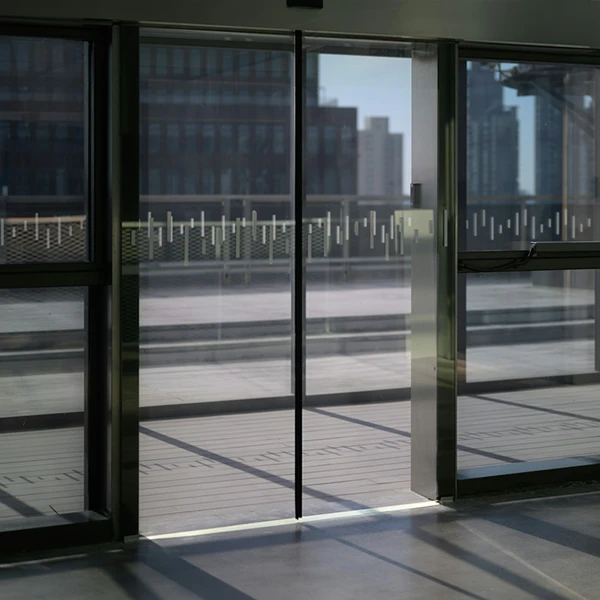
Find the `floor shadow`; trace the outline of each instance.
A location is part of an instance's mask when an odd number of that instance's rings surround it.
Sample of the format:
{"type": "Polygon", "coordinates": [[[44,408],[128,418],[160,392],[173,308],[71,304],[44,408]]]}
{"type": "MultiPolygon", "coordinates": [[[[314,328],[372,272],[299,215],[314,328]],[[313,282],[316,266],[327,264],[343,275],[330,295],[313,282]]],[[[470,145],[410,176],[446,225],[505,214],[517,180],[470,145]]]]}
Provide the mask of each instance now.
{"type": "Polygon", "coordinates": [[[131,571],[129,563],[120,563],[122,564],[110,565],[102,570],[129,596],[135,600],[164,600],[164,596],[160,596],[153,590],[149,584],[141,579],[138,575],[131,571]]]}
{"type": "MultiPolygon", "coordinates": [[[[402,430],[374,423],[357,418],[339,414],[318,408],[307,408],[306,410],[359,425],[377,429],[394,435],[398,435],[410,439],[411,435],[409,432],[402,430]]],[[[520,463],[524,461],[504,455],[473,448],[462,444],[457,444],[458,450],[487,458],[510,463],[520,463]]]]}
{"type": "Polygon", "coordinates": [[[527,409],[539,412],[543,412],[560,416],[579,419],[596,423],[600,423],[600,418],[592,417],[566,411],[558,410],[545,407],[533,406],[519,402],[503,399],[493,398],[488,396],[475,394],[461,396],[463,397],[472,398],[509,406],[527,409]]]}
{"type": "Polygon", "coordinates": [[[253,597],[221,580],[173,553],[151,542],[145,542],[138,557],[143,563],[164,577],[169,579],[178,585],[186,589],[200,598],[208,600],[257,600],[253,597]]]}
{"type": "MultiPolygon", "coordinates": [[[[508,518],[500,516],[488,515],[484,519],[501,527],[505,528],[562,546],[589,555],[600,558],[600,538],[595,536],[580,532],[527,515],[520,513],[508,518]]],[[[587,514],[593,515],[596,511],[591,511],[587,514]]]]}
{"type": "Polygon", "coordinates": [[[475,600],[488,600],[488,598],[475,593],[453,584],[396,560],[390,558],[376,552],[363,547],[355,543],[337,536],[332,535],[307,524],[303,524],[304,528],[317,532],[323,537],[327,539],[331,539],[345,546],[381,561],[423,578],[448,589],[459,593],[466,598],[471,598],[475,600]]]}
{"type": "MultiPolygon", "coordinates": [[[[140,426],[139,431],[143,434],[186,451],[246,473],[271,482],[291,490],[295,490],[295,482],[255,467],[250,466],[236,460],[182,441],[162,433],[157,432],[144,426],[140,426]]],[[[317,489],[307,486],[303,486],[302,491],[306,494],[316,499],[338,504],[343,507],[350,509],[364,509],[369,507],[353,501],[344,499],[334,495],[328,494],[317,489]]]]}
{"type": "Polygon", "coordinates": [[[38,510],[16,497],[8,493],[6,489],[0,488],[0,503],[17,512],[24,517],[29,517],[44,516],[44,513],[38,510]]]}
{"type": "Polygon", "coordinates": [[[530,594],[534,597],[546,600],[565,600],[565,596],[560,593],[534,581],[503,566],[495,563],[479,554],[464,548],[440,536],[429,533],[420,528],[415,528],[410,532],[414,537],[436,549],[470,564],[482,571],[490,574],[522,591],[530,594]]]}

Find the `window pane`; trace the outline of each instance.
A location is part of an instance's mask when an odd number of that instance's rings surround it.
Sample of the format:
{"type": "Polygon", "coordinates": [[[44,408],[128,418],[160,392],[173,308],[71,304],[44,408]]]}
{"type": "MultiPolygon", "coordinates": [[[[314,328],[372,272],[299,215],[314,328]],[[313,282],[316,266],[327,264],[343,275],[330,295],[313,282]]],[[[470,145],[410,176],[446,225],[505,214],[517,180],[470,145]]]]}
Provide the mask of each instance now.
{"type": "Polygon", "coordinates": [[[246,154],[249,152],[250,144],[250,129],[249,125],[238,125],[238,152],[241,154],[246,154]]]}
{"type": "Polygon", "coordinates": [[[258,51],[253,53],[254,57],[256,78],[261,79],[265,78],[266,74],[266,65],[269,59],[269,53],[260,51],[258,51]]]}
{"type": "Polygon", "coordinates": [[[257,154],[267,154],[269,150],[267,139],[267,125],[257,125],[255,128],[255,146],[257,154]]]}
{"type": "Polygon", "coordinates": [[[201,68],[202,60],[202,50],[198,48],[190,48],[190,76],[195,77],[200,76],[202,72],[201,68]]]}
{"type": "Polygon", "coordinates": [[[319,128],[315,125],[309,125],[307,128],[307,153],[310,155],[316,155],[319,150],[319,128]]]}
{"type": "Polygon", "coordinates": [[[401,45],[389,45],[387,56],[377,56],[377,45],[351,55],[352,42],[339,42],[345,53],[311,51],[315,48],[335,47],[336,41],[307,41],[306,124],[306,203],[307,285],[306,379],[305,430],[320,432],[304,442],[304,486],[322,493],[320,501],[304,493],[304,515],[392,504],[410,500],[410,371],[409,332],[411,301],[409,250],[405,250],[399,214],[409,206],[408,183],[403,177],[404,163],[391,154],[390,140],[396,135],[401,140],[411,127],[411,62],[401,45]],[[323,448],[315,438],[327,440],[328,459],[314,449],[323,448]]]}
{"type": "Polygon", "coordinates": [[[0,264],[35,262],[79,262],[87,260],[87,201],[85,197],[84,164],[85,147],[84,130],[84,82],[85,43],[57,39],[0,37],[0,99],[3,103],[0,130],[0,264]],[[38,70],[38,61],[42,55],[48,67],[38,70]],[[1,66],[4,59],[9,59],[7,65],[1,66]]]}
{"type": "Polygon", "coordinates": [[[168,48],[158,48],[155,49],[156,63],[156,70],[157,74],[162,75],[166,75],[168,68],[168,48]]]}
{"type": "Polygon", "coordinates": [[[285,139],[285,129],[283,125],[278,125],[274,127],[274,138],[273,142],[274,146],[274,154],[283,154],[285,150],[286,146],[285,139]]]}
{"type": "Polygon", "coordinates": [[[227,125],[220,125],[221,147],[221,154],[231,154],[233,151],[233,129],[232,125],[227,124],[227,125]]]}
{"type": "Polygon", "coordinates": [[[600,332],[597,321],[596,290],[600,284],[600,273],[591,270],[511,273],[492,273],[467,275],[467,335],[466,387],[459,399],[459,467],[469,468],[574,457],[597,456],[600,439],[596,430],[599,417],[598,400],[600,389],[600,332]]]}
{"type": "Polygon", "coordinates": [[[336,137],[335,127],[331,126],[325,126],[324,131],[324,148],[325,154],[332,155],[336,153],[336,142],[335,135],[336,137]]]}
{"type": "Polygon", "coordinates": [[[148,75],[150,71],[151,63],[151,50],[148,46],[140,48],[140,70],[143,75],[148,75]]]}
{"type": "Polygon", "coordinates": [[[205,124],[203,127],[203,150],[205,154],[215,152],[215,125],[211,124],[205,124]]]}
{"type": "Polygon", "coordinates": [[[179,150],[179,123],[169,123],[167,126],[167,148],[170,153],[177,153],[179,150]]]}
{"type": "Polygon", "coordinates": [[[152,153],[157,153],[160,151],[161,137],[161,123],[149,123],[149,141],[148,139],[149,146],[149,151],[152,153]]]}
{"type": "Polygon", "coordinates": [[[78,288],[48,288],[44,289],[5,289],[0,291],[0,342],[3,359],[0,363],[0,380],[3,390],[0,402],[0,472],[3,478],[0,493],[0,526],[19,527],[21,521],[59,514],[63,515],[84,510],[85,448],[83,426],[83,412],[85,408],[85,290],[78,288]],[[36,427],[35,421],[43,423],[43,429],[36,427]]]}
{"type": "Polygon", "coordinates": [[[185,68],[185,52],[183,48],[173,48],[173,73],[176,75],[183,75],[185,68]]]}
{"type": "Polygon", "coordinates": [[[486,63],[475,61],[467,64],[467,209],[462,218],[466,219],[467,249],[525,249],[534,241],[583,241],[600,239],[600,225],[594,216],[598,212],[595,186],[596,174],[596,125],[598,118],[596,91],[600,70],[595,68],[541,63],[486,63]]]}
{"type": "Polygon", "coordinates": [[[196,153],[196,145],[198,132],[197,131],[197,125],[194,123],[186,123],[184,127],[185,127],[185,149],[187,153],[196,153]]]}
{"type": "MultiPolygon", "coordinates": [[[[195,46],[190,52],[190,71],[160,77],[160,84],[167,89],[202,90],[202,104],[196,103],[190,93],[174,112],[152,100],[142,117],[150,131],[168,118],[169,128],[156,147],[151,138],[141,148],[142,179],[163,187],[150,197],[141,195],[142,234],[135,234],[143,271],[140,314],[144,351],[141,366],[140,401],[145,410],[160,406],[181,409],[182,421],[151,420],[141,424],[141,463],[158,449],[160,456],[181,452],[175,444],[192,444],[173,461],[181,463],[176,479],[169,476],[168,490],[156,469],[141,474],[141,515],[143,532],[204,526],[217,520],[224,525],[293,515],[293,412],[291,408],[291,306],[290,271],[293,234],[290,189],[290,148],[292,61],[276,85],[287,88],[277,105],[249,106],[249,90],[272,93],[273,80],[257,80],[251,70],[260,60],[269,65],[274,54],[291,55],[292,43],[289,52],[255,51],[249,48],[195,46]],[[267,452],[280,456],[272,465],[263,464],[260,457],[267,452]],[[204,451],[220,459],[206,462],[200,456],[204,451]],[[148,233],[148,213],[153,220],[148,233]]],[[[148,75],[141,74],[141,84],[151,88],[159,83],[153,68],[148,75]]],[[[151,46],[159,54],[162,46],[151,46]]]]}

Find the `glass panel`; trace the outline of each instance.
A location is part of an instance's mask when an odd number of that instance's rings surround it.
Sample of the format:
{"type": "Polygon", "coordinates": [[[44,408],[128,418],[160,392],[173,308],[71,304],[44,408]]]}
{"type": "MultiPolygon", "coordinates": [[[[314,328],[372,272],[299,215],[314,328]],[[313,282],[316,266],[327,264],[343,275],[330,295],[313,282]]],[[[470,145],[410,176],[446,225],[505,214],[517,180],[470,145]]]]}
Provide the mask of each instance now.
{"type": "Polygon", "coordinates": [[[83,423],[85,391],[85,290],[78,288],[0,290],[0,529],[19,527],[23,519],[84,511],[84,465],[85,453],[83,423]]]}
{"type": "MultiPolygon", "coordinates": [[[[160,78],[161,85],[189,90],[202,86],[203,102],[173,107],[152,102],[142,117],[142,129],[159,130],[161,123],[168,119],[167,135],[150,137],[149,143],[141,148],[142,179],[162,181],[167,189],[141,198],[142,233],[135,225],[129,235],[142,262],[141,303],[140,309],[142,354],[140,401],[147,418],[141,425],[141,522],[143,531],[177,530],[293,516],[294,463],[291,382],[291,242],[293,238],[289,135],[292,111],[289,100],[292,83],[291,52],[196,46],[190,56],[190,77],[167,70],[160,78]],[[283,56],[287,70],[277,84],[287,88],[287,101],[274,105],[248,106],[248,95],[240,93],[240,86],[270,93],[274,82],[249,76],[259,62],[268,67],[283,56]],[[171,415],[181,417],[172,421],[158,418],[171,415]],[[193,72],[203,68],[200,80],[193,72]]],[[[157,84],[156,78],[141,72],[141,87],[152,88],[157,84]]],[[[160,54],[161,46],[151,46],[160,54]]]]}
{"type": "Polygon", "coordinates": [[[304,514],[396,504],[410,497],[409,487],[410,441],[410,359],[408,348],[411,296],[409,258],[399,228],[402,211],[408,207],[410,164],[402,158],[402,145],[410,146],[411,106],[411,61],[402,45],[357,44],[307,41],[306,126],[306,189],[307,297],[306,368],[307,386],[304,444],[304,514]]]}
{"type": "Polygon", "coordinates": [[[70,262],[87,260],[87,202],[85,197],[84,162],[84,60],[86,53],[86,43],[56,39],[0,37],[0,264],[40,262],[70,262]],[[40,69],[37,61],[40,56],[44,57],[45,68],[40,69]]]}
{"type": "Polygon", "coordinates": [[[533,241],[583,241],[600,239],[600,215],[596,192],[598,103],[596,99],[600,72],[597,68],[539,63],[501,63],[472,61],[467,64],[467,210],[463,218],[467,219],[467,250],[524,249],[533,241]]]}
{"type": "Polygon", "coordinates": [[[582,456],[597,455],[600,439],[596,430],[600,415],[598,400],[600,391],[600,341],[597,317],[597,291],[600,287],[600,272],[579,270],[524,273],[467,275],[467,352],[466,371],[468,386],[459,400],[459,466],[463,468],[582,456]]]}

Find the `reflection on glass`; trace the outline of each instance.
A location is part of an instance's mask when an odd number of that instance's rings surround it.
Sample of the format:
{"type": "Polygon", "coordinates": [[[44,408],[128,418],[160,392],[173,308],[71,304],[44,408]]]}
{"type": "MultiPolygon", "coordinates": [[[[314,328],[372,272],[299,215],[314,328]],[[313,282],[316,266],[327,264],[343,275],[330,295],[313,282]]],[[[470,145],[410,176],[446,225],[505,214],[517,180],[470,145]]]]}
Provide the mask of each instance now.
{"type": "Polygon", "coordinates": [[[0,290],[0,528],[13,526],[20,519],[76,512],[84,509],[84,449],[83,418],[85,391],[85,327],[84,323],[85,291],[79,288],[57,289],[0,290]]]}
{"type": "Polygon", "coordinates": [[[459,400],[459,465],[463,468],[516,462],[596,455],[600,438],[597,431],[599,416],[598,399],[600,392],[598,332],[595,289],[598,284],[598,273],[583,270],[543,272],[467,275],[467,381],[471,386],[459,400]]]}
{"type": "Polygon", "coordinates": [[[141,48],[151,63],[141,71],[141,90],[151,101],[141,104],[141,175],[142,189],[140,223],[132,224],[126,235],[129,250],[139,256],[143,271],[141,306],[141,406],[150,416],[183,410],[188,417],[180,420],[144,420],[141,434],[141,519],[144,532],[195,526],[253,521],[293,516],[294,463],[291,376],[291,283],[292,201],[290,192],[292,51],[188,46],[164,47],[148,44],[141,48]],[[176,86],[183,91],[184,105],[156,101],[156,89],[176,86]],[[277,73],[278,102],[252,102],[259,92],[271,94],[277,73]],[[201,102],[191,102],[189,92],[200,90],[201,102]]]}
{"type": "Polygon", "coordinates": [[[539,63],[495,63],[474,61],[467,63],[467,202],[466,221],[467,249],[525,249],[533,241],[583,241],[600,239],[596,193],[596,125],[598,118],[596,99],[600,70],[590,67],[570,66],[539,63]]]}
{"type": "Polygon", "coordinates": [[[403,147],[410,147],[411,66],[401,46],[386,47],[381,53],[376,45],[351,50],[346,42],[335,48],[329,43],[307,41],[306,120],[306,210],[307,282],[306,385],[304,456],[304,515],[401,502],[400,491],[409,487],[410,440],[410,406],[407,398],[410,387],[410,361],[408,346],[411,293],[408,250],[405,246],[402,211],[409,206],[403,147]],[[348,406],[361,401],[368,404],[348,406]]]}
{"type": "Polygon", "coordinates": [[[87,260],[86,218],[87,212],[84,178],[84,71],[85,43],[58,39],[24,38],[0,36],[0,263],[59,262],[83,261],[87,260]]]}

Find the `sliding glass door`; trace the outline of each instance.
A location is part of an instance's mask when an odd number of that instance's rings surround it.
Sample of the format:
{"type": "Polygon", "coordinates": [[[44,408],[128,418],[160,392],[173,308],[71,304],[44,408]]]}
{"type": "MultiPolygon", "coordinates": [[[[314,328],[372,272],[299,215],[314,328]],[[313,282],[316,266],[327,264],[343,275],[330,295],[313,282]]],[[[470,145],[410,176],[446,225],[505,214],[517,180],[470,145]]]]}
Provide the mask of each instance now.
{"type": "Polygon", "coordinates": [[[486,481],[496,481],[500,475],[519,477],[536,470],[539,477],[559,481],[569,466],[593,469],[597,459],[598,386],[600,382],[600,346],[598,301],[600,256],[598,186],[598,135],[599,67],[538,55],[528,60],[525,53],[494,60],[478,56],[461,62],[466,94],[464,188],[460,226],[464,235],[464,252],[459,265],[465,294],[459,311],[465,361],[459,407],[459,438],[478,451],[470,456],[459,450],[459,463],[466,490],[486,481]]]}
{"type": "Polygon", "coordinates": [[[114,536],[108,513],[110,502],[109,467],[109,414],[108,237],[107,229],[108,143],[105,123],[96,128],[96,119],[108,116],[108,37],[97,31],[14,26],[0,29],[0,544],[3,552],[45,547],[60,531],[61,543],[80,543],[114,536]]]}
{"type": "MultiPolygon", "coordinates": [[[[423,181],[425,206],[416,205],[410,198],[412,101],[415,86],[428,96],[438,83],[411,73],[412,45],[315,38],[181,33],[145,30],[140,53],[140,219],[126,224],[125,252],[138,253],[140,266],[140,512],[142,532],[150,533],[296,517],[343,510],[395,505],[421,498],[411,491],[411,315],[415,291],[410,284],[413,253],[424,273],[422,297],[436,292],[435,264],[440,236],[451,241],[436,204],[438,181],[423,181]]],[[[434,329],[421,332],[420,358],[437,361],[436,329],[438,302],[421,305],[434,329]]],[[[428,142],[438,146],[437,94],[418,114],[418,127],[430,127],[428,142]]],[[[418,431],[420,449],[432,443],[430,431],[418,431]]],[[[429,56],[438,72],[436,49],[432,45],[429,56]]],[[[432,375],[428,390],[436,389],[439,380],[432,375]]],[[[437,498],[437,482],[426,492],[437,498]]]]}

